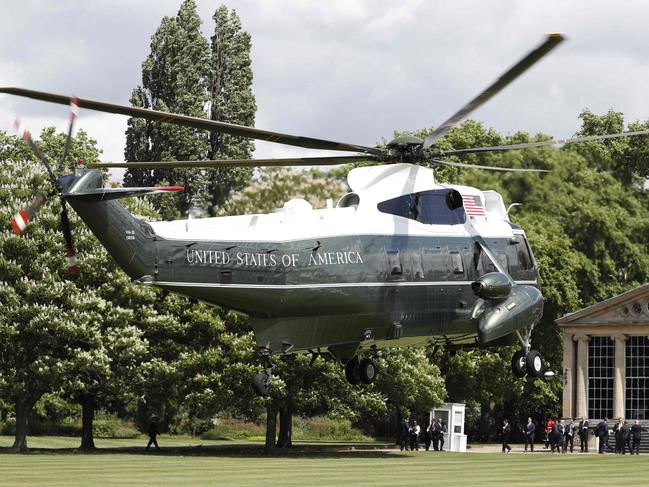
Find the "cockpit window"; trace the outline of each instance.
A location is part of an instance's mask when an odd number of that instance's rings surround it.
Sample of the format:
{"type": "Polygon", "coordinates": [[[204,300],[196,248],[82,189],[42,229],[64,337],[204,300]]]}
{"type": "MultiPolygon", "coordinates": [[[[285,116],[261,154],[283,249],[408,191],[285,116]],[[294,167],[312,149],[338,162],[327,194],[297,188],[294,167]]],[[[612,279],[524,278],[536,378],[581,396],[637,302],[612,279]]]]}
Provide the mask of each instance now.
{"type": "Polygon", "coordinates": [[[516,243],[516,247],[518,258],[519,270],[523,271],[527,270],[531,270],[534,266],[529,247],[525,238],[523,235],[518,234],[513,236],[516,243]]]}
{"type": "Polygon", "coordinates": [[[455,190],[449,189],[441,189],[409,194],[381,202],[377,206],[380,212],[400,216],[427,224],[435,224],[452,225],[466,223],[466,214],[463,208],[461,195],[455,190]]]}

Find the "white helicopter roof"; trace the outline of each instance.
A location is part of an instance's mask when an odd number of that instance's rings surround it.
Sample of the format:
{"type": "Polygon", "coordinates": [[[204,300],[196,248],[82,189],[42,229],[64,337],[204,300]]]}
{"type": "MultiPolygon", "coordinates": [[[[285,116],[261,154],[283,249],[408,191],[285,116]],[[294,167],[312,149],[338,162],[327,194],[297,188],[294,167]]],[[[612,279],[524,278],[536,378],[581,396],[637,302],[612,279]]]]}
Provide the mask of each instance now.
{"type": "Polygon", "coordinates": [[[293,199],[273,213],[181,220],[170,222],[150,222],[155,232],[163,238],[188,238],[200,240],[212,240],[226,237],[233,240],[291,240],[329,236],[361,234],[450,235],[466,236],[479,233],[484,236],[511,236],[512,232],[501,196],[494,191],[483,191],[469,186],[436,184],[433,169],[415,165],[402,163],[393,165],[358,167],[348,173],[348,183],[353,192],[342,197],[336,208],[315,209],[304,199],[293,199]],[[465,198],[479,198],[482,207],[472,215],[467,206],[467,220],[465,224],[451,225],[429,225],[378,210],[378,203],[412,193],[448,188],[457,190],[465,198]]]}
{"type": "Polygon", "coordinates": [[[408,194],[420,191],[433,189],[435,185],[434,170],[418,165],[399,163],[399,164],[376,166],[360,167],[352,169],[348,174],[347,178],[350,188],[355,192],[381,192],[384,200],[387,196],[392,197],[404,194],[408,194]]]}

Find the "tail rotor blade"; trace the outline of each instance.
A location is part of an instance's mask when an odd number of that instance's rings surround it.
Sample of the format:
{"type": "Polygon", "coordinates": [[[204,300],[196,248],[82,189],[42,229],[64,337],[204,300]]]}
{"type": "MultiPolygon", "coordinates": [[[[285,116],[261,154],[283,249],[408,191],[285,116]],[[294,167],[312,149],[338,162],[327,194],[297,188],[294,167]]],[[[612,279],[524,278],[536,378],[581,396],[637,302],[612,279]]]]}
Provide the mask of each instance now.
{"type": "Polygon", "coordinates": [[[77,278],[79,271],[77,260],[70,224],[68,216],[66,203],[63,200],[62,204],[61,219],[61,227],[66,244],[66,259],[68,267],[68,274],[71,279],[77,278]]]}
{"type": "Polygon", "coordinates": [[[44,205],[47,200],[45,193],[38,193],[34,198],[30,204],[18,212],[14,217],[11,222],[12,229],[19,235],[23,233],[32,220],[34,215],[38,209],[44,205]]]}
{"type": "Polygon", "coordinates": [[[19,119],[15,119],[14,126],[15,130],[30,147],[34,153],[43,164],[47,170],[51,181],[56,187],[56,178],[47,158],[44,154],[38,147],[33,140],[29,131],[22,128],[21,124],[19,119]]]}

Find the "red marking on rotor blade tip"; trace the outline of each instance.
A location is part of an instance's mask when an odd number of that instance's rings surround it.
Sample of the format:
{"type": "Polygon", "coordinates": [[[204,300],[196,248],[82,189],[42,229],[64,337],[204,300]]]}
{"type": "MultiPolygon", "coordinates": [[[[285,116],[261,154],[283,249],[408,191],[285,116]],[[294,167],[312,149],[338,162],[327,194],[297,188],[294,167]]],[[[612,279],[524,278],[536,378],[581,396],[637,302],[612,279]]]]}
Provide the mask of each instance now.
{"type": "Polygon", "coordinates": [[[66,251],[66,259],[68,267],[68,273],[69,277],[74,278],[79,274],[79,269],[77,263],[76,250],[72,247],[68,247],[66,251]]]}
{"type": "Polygon", "coordinates": [[[181,191],[185,189],[183,186],[169,186],[165,187],[158,187],[154,188],[157,190],[166,191],[181,191]]]}
{"type": "Polygon", "coordinates": [[[12,230],[20,236],[29,224],[30,219],[28,214],[24,209],[17,213],[14,217],[11,222],[12,230]]]}
{"type": "Polygon", "coordinates": [[[73,96],[70,100],[70,107],[71,115],[74,119],[78,114],[79,106],[79,99],[73,96]]]}

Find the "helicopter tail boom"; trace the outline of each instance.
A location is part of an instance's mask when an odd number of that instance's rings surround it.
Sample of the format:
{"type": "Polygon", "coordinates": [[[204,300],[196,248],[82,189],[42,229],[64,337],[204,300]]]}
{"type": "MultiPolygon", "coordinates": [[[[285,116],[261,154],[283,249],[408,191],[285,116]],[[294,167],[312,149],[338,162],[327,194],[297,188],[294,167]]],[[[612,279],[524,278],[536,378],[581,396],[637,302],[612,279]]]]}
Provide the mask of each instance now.
{"type": "Polygon", "coordinates": [[[152,245],[156,234],[149,224],[137,218],[115,199],[149,193],[158,192],[161,188],[103,188],[103,179],[99,171],[82,168],[71,175],[61,195],[73,208],[120,266],[132,279],[139,279],[154,272],[155,264],[155,245],[152,245]]]}

